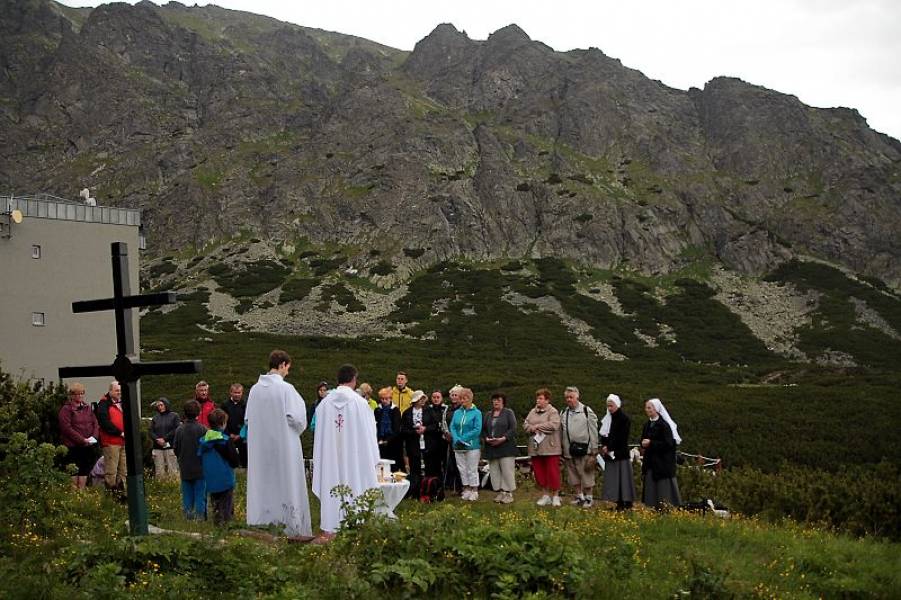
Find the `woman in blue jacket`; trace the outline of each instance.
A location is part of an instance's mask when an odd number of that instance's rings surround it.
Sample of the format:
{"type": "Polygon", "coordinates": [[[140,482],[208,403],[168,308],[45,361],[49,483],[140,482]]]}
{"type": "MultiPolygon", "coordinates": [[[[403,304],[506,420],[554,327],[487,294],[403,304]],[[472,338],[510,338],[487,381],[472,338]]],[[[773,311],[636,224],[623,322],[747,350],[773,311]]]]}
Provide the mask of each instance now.
{"type": "Polygon", "coordinates": [[[450,430],[456,463],[460,473],[463,489],[461,496],[463,500],[474,501],[478,499],[478,489],[479,485],[478,468],[480,457],[480,436],[482,428],[482,414],[473,404],[473,391],[468,388],[463,388],[459,395],[461,403],[459,409],[454,411],[450,426],[450,430]]]}

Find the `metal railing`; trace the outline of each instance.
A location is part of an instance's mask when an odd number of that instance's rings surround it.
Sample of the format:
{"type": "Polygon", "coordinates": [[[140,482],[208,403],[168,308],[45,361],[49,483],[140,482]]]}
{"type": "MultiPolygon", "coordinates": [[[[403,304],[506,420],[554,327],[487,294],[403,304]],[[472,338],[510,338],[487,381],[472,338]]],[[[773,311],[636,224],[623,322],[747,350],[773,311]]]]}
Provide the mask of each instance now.
{"type": "Polygon", "coordinates": [[[102,206],[92,206],[79,202],[64,199],[48,194],[38,194],[30,196],[14,196],[0,197],[0,208],[6,208],[4,212],[8,213],[18,208],[24,217],[56,219],[74,221],[121,225],[141,227],[141,210],[102,206]]]}

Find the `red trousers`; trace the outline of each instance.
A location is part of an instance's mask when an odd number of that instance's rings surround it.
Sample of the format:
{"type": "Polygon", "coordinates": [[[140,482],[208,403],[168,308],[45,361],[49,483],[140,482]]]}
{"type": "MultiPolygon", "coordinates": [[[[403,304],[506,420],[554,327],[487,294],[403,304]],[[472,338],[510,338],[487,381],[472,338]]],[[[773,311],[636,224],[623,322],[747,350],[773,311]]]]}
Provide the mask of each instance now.
{"type": "Polygon", "coordinates": [[[560,455],[553,455],[551,456],[533,456],[531,460],[532,467],[537,485],[543,488],[549,489],[553,491],[558,491],[561,485],[560,466],[560,455]]]}

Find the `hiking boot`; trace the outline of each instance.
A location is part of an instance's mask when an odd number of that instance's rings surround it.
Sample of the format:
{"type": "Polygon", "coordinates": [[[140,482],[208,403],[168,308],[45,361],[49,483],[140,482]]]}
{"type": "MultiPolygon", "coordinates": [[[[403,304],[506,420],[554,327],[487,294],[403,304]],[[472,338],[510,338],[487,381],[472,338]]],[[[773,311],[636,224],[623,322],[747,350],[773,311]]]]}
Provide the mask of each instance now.
{"type": "Polygon", "coordinates": [[[539,506],[546,506],[550,504],[551,504],[552,500],[551,500],[550,496],[549,496],[545,494],[535,503],[539,506]]]}

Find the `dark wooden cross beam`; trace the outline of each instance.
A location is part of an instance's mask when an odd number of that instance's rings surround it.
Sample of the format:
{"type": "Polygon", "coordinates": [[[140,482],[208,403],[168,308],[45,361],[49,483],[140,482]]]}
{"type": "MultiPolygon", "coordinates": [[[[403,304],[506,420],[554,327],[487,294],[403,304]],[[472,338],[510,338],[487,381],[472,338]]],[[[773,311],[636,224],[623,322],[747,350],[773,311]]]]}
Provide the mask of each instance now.
{"type": "Polygon", "coordinates": [[[175,293],[169,292],[131,296],[130,291],[127,243],[115,242],[111,244],[113,282],[113,298],[73,302],[73,312],[78,313],[113,310],[115,317],[117,348],[116,358],[111,365],[102,365],[59,368],[59,378],[112,376],[121,384],[127,471],[127,490],[130,532],[134,535],[146,535],[148,531],[148,518],[144,493],[142,449],[139,412],[140,400],[137,382],[143,375],[198,373],[202,366],[200,360],[155,362],[142,363],[131,359],[135,354],[132,326],[131,309],[162,304],[174,304],[177,300],[175,293]]]}

